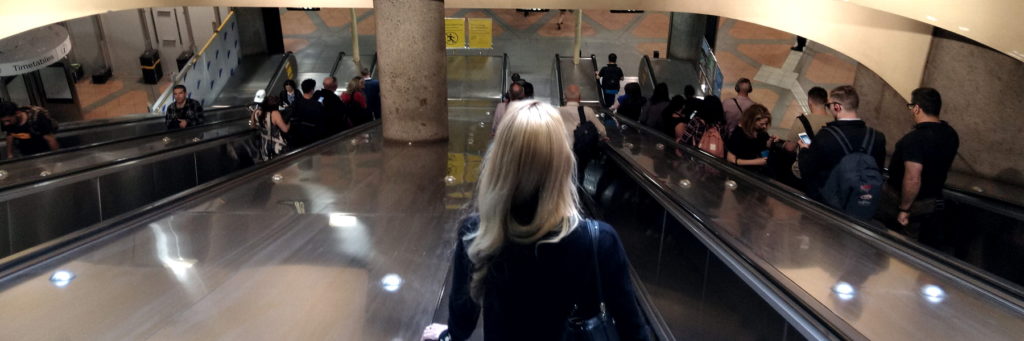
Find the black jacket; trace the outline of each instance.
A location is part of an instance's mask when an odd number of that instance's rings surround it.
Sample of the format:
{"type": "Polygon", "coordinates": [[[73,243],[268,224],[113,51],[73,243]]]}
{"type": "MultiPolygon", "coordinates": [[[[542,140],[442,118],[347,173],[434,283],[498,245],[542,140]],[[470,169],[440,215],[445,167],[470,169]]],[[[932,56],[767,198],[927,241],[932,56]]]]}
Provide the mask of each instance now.
{"type": "MultiPolygon", "coordinates": [[[[584,221],[558,243],[545,243],[530,245],[507,243],[493,262],[485,279],[484,318],[484,339],[489,341],[500,340],[560,340],[574,303],[580,302],[581,309],[592,314],[596,312],[597,290],[594,271],[591,232],[584,221]]],[[[600,280],[608,312],[615,321],[622,340],[648,340],[649,333],[636,301],[635,291],[628,270],[628,260],[615,230],[606,223],[599,222],[598,261],[601,274],[600,280]]],[[[481,308],[470,298],[470,282],[472,266],[467,254],[468,241],[463,238],[478,228],[479,216],[470,216],[460,224],[459,237],[454,256],[451,298],[449,302],[449,334],[452,340],[467,340],[474,330],[481,308]]]]}
{"type": "MultiPolygon", "coordinates": [[[[809,149],[800,151],[799,164],[801,175],[805,185],[807,196],[813,199],[822,201],[820,191],[824,186],[832,170],[845,155],[843,149],[835,137],[822,129],[815,136],[809,149]]],[[[837,121],[829,123],[825,127],[838,127],[850,142],[854,149],[860,148],[868,128],[862,120],[855,120],[851,121],[837,121]]],[[[875,159],[880,170],[884,166],[886,142],[884,134],[876,130],[876,138],[870,153],[875,159]]]]}

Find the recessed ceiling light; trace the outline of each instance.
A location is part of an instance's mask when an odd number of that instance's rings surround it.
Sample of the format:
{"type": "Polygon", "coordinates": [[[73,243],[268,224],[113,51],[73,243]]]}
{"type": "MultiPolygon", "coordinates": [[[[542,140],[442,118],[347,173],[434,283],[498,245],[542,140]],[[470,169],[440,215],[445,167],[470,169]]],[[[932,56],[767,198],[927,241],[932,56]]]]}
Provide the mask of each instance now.
{"type": "Polygon", "coordinates": [[[938,21],[937,17],[931,16],[930,15],[926,17],[928,20],[933,21],[938,21]]]}
{"type": "Polygon", "coordinates": [[[959,29],[963,31],[970,31],[970,28],[962,26],[958,26],[959,29]]]}

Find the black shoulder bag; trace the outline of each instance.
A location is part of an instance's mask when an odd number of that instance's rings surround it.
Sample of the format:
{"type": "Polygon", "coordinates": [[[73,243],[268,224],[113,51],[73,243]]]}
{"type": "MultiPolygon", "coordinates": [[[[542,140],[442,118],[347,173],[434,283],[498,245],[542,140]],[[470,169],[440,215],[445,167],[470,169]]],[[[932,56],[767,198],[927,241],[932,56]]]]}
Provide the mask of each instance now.
{"type": "Polygon", "coordinates": [[[562,340],[567,341],[616,341],[620,340],[612,318],[607,314],[603,296],[600,272],[598,261],[598,243],[599,227],[594,220],[587,220],[586,222],[591,235],[592,243],[592,253],[596,277],[599,308],[598,315],[588,318],[576,316],[576,311],[569,317],[562,340]]]}

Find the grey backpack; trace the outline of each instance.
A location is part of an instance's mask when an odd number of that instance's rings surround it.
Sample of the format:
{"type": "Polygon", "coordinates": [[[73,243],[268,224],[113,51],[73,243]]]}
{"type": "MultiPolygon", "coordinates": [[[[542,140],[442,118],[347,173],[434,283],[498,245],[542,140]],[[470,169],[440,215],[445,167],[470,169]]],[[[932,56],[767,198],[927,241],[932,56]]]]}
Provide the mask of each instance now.
{"type": "Polygon", "coordinates": [[[833,127],[826,127],[822,129],[834,136],[843,149],[845,155],[831,172],[821,193],[827,204],[853,217],[863,220],[869,220],[873,217],[881,199],[881,191],[884,179],[875,158],[870,155],[877,133],[869,127],[859,149],[855,149],[840,129],[833,127]]]}

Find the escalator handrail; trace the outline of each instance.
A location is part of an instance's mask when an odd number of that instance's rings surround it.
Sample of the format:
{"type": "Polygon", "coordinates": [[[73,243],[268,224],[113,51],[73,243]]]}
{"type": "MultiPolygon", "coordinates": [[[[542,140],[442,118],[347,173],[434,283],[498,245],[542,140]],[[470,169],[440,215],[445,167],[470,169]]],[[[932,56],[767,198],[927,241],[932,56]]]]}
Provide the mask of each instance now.
{"type": "MultiPolygon", "coordinates": [[[[603,107],[609,107],[612,105],[606,102],[602,87],[599,79],[595,76],[593,79],[596,84],[596,88],[598,92],[598,96],[599,102],[603,107]]],[[[598,73],[599,67],[595,54],[590,55],[591,62],[593,66],[593,70],[598,73]]]]}
{"type": "Polygon", "coordinates": [[[191,201],[201,197],[206,193],[221,188],[246,184],[258,177],[268,175],[279,166],[304,156],[306,152],[312,152],[326,148],[332,144],[380,125],[379,120],[348,130],[301,148],[293,150],[274,159],[261,164],[234,172],[119,215],[47,242],[19,252],[0,260],[0,281],[21,271],[86,246],[91,242],[131,230],[140,226],[140,222],[168,213],[187,204],[191,201]]]}
{"type": "MultiPolygon", "coordinates": [[[[285,72],[285,66],[288,64],[289,58],[294,58],[294,53],[288,50],[282,57],[278,65],[275,69],[275,73],[265,87],[265,93],[268,95],[272,94],[274,90],[274,85],[278,83],[281,77],[286,77],[285,72]]],[[[297,71],[295,74],[298,75],[297,71]]]]}
{"type": "Polygon", "coordinates": [[[651,89],[656,88],[658,83],[656,76],[653,69],[652,62],[649,56],[645,54],[642,58],[641,62],[643,66],[641,67],[645,67],[649,75],[649,78],[651,82],[651,89]]]}
{"type": "Polygon", "coordinates": [[[172,95],[174,85],[180,84],[187,74],[193,67],[199,59],[206,51],[212,43],[218,36],[222,30],[235,14],[235,10],[230,10],[227,14],[221,21],[219,26],[215,28],[212,34],[200,50],[196,52],[182,68],[174,76],[170,84],[153,103],[149,110],[154,113],[161,113],[162,106],[172,95]]]}
{"type": "Polygon", "coordinates": [[[94,165],[83,168],[61,173],[53,176],[13,185],[0,191],[0,201],[7,201],[21,197],[27,194],[35,193],[41,189],[47,187],[80,180],[84,177],[94,177],[91,173],[114,169],[122,165],[152,158],[157,161],[161,161],[177,151],[202,146],[225,139],[247,134],[252,134],[256,131],[252,129],[246,129],[228,135],[220,136],[191,143],[153,151],[127,158],[94,165]]]}
{"type": "Polygon", "coordinates": [[[897,236],[892,232],[881,230],[864,222],[851,219],[841,212],[817,202],[772,179],[766,179],[730,164],[692,146],[679,144],[658,131],[617,114],[611,114],[620,122],[658,138],[668,147],[677,148],[705,163],[710,164],[734,177],[768,192],[776,198],[789,203],[801,211],[811,213],[834,225],[841,227],[855,236],[911,264],[932,270],[981,294],[1012,308],[1020,313],[1024,313],[1024,289],[1017,285],[960,260],[946,256],[919,244],[897,236]]]}
{"type": "MultiPolygon", "coordinates": [[[[244,118],[225,119],[206,123],[201,125],[174,130],[167,130],[141,135],[132,136],[118,139],[103,141],[71,147],[63,148],[51,151],[10,159],[0,160],[0,167],[13,163],[27,161],[57,155],[80,151],[87,149],[99,147],[134,140],[139,140],[165,134],[206,128],[218,124],[244,119],[244,118]]],[[[246,106],[232,106],[234,107],[219,108],[204,112],[205,113],[243,109],[246,106]]],[[[131,124],[139,122],[131,122],[124,125],[131,124]]]]}
{"type": "Polygon", "coordinates": [[[337,72],[339,64],[341,63],[343,59],[346,54],[344,51],[340,51],[337,58],[332,67],[329,74],[333,77],[336,72],[337,72]]]}
{"type": "MultiPolygon", "coordinates": [[[[756,293],[760,296],[807,339],[820,340],[832,340],[857,338],[864,339],[862,335],[843,321],[825,318],[812,312],[814,311],[803,304],[801,298],[793,296],[793,292],[774,280],[772,276],[763,272],[760,267],[716,234],[700,216],[685,208],[685,204],[677,200],[664,188],[624,157],[609,148],[607,154],[615,162],[664,208],[670,215],[679,220],[681,224],[714,254],[756,293]]],[[[660,313],[653,309],[652,316],[660,318],[660,313]]],[[[637,286],[640,292],[647,292],[642,284],[637,286]]]]}
{"type": "Polygon", "coordinates": [[[560,55],[556,53],[555,55],[555,59],[556,79],[559,102],[559,106],[565,106],[566,102],[563,85],[562,76],[562,72],[560,64],[561,59],[560,55]]]}
{"type": "Polygon", "coordinates": [[[373,56],[373,62],[370,69],[370,76],[376,79],[378,60],[376,51],[373,56]]]}
{"type": "Polygon", "coordinates": [[[510,68],[508,54],[503,52],[502,56],[503,60],[502,61],[502,75],[501,88],[499,92],[503,98],[505,92],[508,88],[508,83],[510,79],[510,68]]]}

